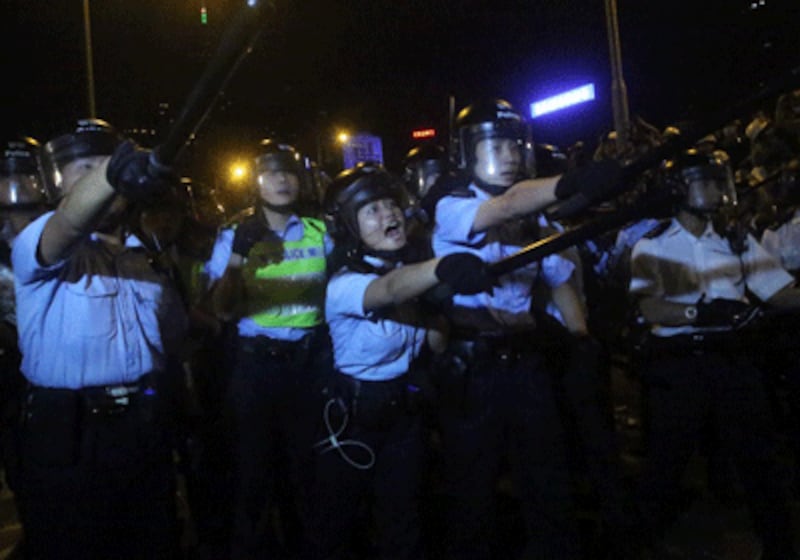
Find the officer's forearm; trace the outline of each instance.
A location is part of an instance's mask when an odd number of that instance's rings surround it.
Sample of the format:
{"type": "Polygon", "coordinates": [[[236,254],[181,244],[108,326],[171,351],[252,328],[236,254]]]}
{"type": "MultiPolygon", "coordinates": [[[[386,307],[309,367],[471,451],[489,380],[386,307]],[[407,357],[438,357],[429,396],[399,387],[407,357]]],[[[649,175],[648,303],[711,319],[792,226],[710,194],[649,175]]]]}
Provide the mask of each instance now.
{"type": "Polygon", "coordinates": [[[233,318],[234,312],[240,300],[243,287],[243,282],[242,271],[240,267],[229,265],[222,277],[213,290],[211,299],[214,312],[221,320],[229,320],[233,318]]]}
{"type": "Polygon", "coordinates": [[[365,292],[363,304],[365,310],[374,310],[387,306],[396,305],[420,295],[435,285],[439,282],[434,271],[440,259],[432,259],[423,262],[404,266],[396,269],[372,281],[367,288],[365,292]]]}
{"type": "Polygon", "coordinates": [[[552,289],[552,295],[553,301],[558,308],[561,314],[567,328],[573,335],[580,336],[588,334],[588,330],[584,311],[580,297],[571,284],[564,283],[552,289]]]}
{"type": "Polygon", "coordinates": [[[559,177],[532,179],[521,181],[515,184],[502,194],[484,202],[479,209],[472,227],[473,232],[483,231],[511,219],[522,217],[541,210],[556,202],[555,191],[555,186],[559,177]]]}
{"type": "Polygon", "coordinates": [[[103,163],[94,169],[76,183],[62,201],[54,214],[45,225],[39,245],[38,255],[43,264],[52,264],[64,258],[76,243],[91,233],[117,195],[106,179],[106,169],[108,158],[103,163]]]}
{"type": "Polygon", "coordinates": [[[691,324],[695,322],[697,311],[696,305],[691,304],[687,304],[669,301],[661,298],[653,297],[647,297],[640,300],[638,305],[642,315],[646,322],[650,324],[659,324],[669,326],[677,326],[691,324]]]}

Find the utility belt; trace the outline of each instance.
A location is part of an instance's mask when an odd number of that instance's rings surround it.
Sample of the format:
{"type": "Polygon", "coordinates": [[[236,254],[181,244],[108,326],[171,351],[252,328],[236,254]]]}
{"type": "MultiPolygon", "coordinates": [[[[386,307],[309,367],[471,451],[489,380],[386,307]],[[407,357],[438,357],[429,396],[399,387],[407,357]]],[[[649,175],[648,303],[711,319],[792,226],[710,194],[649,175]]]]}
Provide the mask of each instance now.
{"type": "Polygon", "coordinates": [[[337,371],[332,376],[328,391],[330,395],[340,399],[346,406],[353,422],[357,425],[369,430],[387,430],[401,417],[415,414],[421,410],[423,396],[421,387],[415,383],[413,376],[407,373],[391,380],[371,381],[360,380],[337,371]]]}
{"type": "Polygon", "coordinates": [[[256,354],[268,359],[273,359],[291,362],[301,362],[309,359],[311,351],[315,338],[315,334],[313,333],[295,341],[277,339],[266,336],[244,337],[239,337],[239,345],[240,351],[251,354],[256,354]]]}
{"type": "Polygon", "coordinates": [[[64,466],[76,464],[80,453],[81,434],[86,427],[108,423],[115,417],[123,421],[156,425],[161,419],[156,420],[158,395],[155,386],[156,373],[150,373],[131,383],[70,389],[49,388],[31,385],[26,392],[22,415],[23,454],[36,464],[48,466],[64,466]]]}
{"type": "Polygon", "coordinates": [[[513,366],[524,358],[528,360],[538,346],[534,329],[514,333],[484,332],[474,332],[457,330],[452,333],[448,345],[447,353],[457,366],[462,362],[464,367],[477,361],[487,361],[503,366],[513,366]]]}
{"type": "Polygon", "coordinates": [[[660,355],[700,355],[712,353],[742,353],[746,351],[743,339],[732,332],[707,332],[703,333],[692,333],[661,337],[650,334],[646,340],[646,347],[651,354],[660,355]]]}
{"type": "Polygon", "coordinates": [[[143,376],[135,382],[129,383],[101,386],[91,386],[78,389],[65,389],[42,387],[33,385],[28,388],[26,399],[26,405],[38,400],[42,400],[54,403],[59,403],[63,406],[79,409],[91,416],[104,416],[115,415],[124,413],[139,403],[142,398],[156,396],[155,379],[157,374],[150,373],[143,376]]]}

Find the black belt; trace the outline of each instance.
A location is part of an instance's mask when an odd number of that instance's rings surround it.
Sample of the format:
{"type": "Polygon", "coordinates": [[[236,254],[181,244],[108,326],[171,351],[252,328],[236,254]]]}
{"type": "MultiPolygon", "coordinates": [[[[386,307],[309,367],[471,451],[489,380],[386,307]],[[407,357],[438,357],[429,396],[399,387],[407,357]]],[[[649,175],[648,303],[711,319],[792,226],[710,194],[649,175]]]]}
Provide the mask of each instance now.
{"type": "Polygon", "coordinates": [[[149,373],[141,377],[136,382],[98,386],[90,386],[77,389],[64,389],[44,387],[32,385],[28,392],[34,397],[38,394],[46,394],[52,398],[65,399],[75,399],[81,407],[91,415],[106,415],[122,413],[126,411],[144,396],[153,396],[157,393],[154,384],[155,374],[149,373]]]}
{"type": "Polygon", "coordinates": [[[487,359],[502,364],[510,365],[517,362],[524,355],[534,354],[537,347],[534,331],[526,331],[523,337],[520,333],[497,336],[493,334],[483,334],[470,338],[452,338],[449,343],[449,351],[467,361],[467,363],[479,359],[487,359]]]}
{"type": "Polygon", "coordinates": [[[263,353],[275,358],[279,358],[292,360],[307,355],[311,348],[313,336],[309,335],[297,341],[293,341],[276,339],[266,336],[244,337],[240,337],[240,345],[243,350],[254,353],[263,353]]]}
{"type": "Polygon", "coordinates": [[[682,353],[689,352],[695,354],[701,354],[715,352],[734,352],[738,350],[745,351],[738,345],[739,340],[731,332],[709,332],[707,333],[692,333],[676,335],[666,337],[650,336],[647,344],[656,352],[671,353],[682,353]]]}

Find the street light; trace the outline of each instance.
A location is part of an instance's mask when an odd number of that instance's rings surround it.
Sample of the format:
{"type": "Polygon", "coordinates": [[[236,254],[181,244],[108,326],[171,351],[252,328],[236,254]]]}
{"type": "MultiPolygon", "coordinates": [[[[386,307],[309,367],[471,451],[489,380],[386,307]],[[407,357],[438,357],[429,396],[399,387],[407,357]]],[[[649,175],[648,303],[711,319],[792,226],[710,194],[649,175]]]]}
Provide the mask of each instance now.
{"type": "Polygon", "coordinates": [[[96,109],[94,83],[93,61],[90,18],[89,0],[83,0],[83,9],[85,44],[86,67],[87,77],[87,89],[89,118],[96,118],[96,109]]]}
{"type": "Polygon", "coordinates": [[[240,161],[235,161],[237,162],[232,163],[229,169],[229,175],[231,182],[235,183],[239,183],[243,181],[249,174],[249,169],[248,165],[240,161]]]}
{"type": "Polygon", "coordinates": [[[350,134],[346,131],[341,131],[337,133],[336,138],[339,144],[344,145],[350,140],[350,134]]]}

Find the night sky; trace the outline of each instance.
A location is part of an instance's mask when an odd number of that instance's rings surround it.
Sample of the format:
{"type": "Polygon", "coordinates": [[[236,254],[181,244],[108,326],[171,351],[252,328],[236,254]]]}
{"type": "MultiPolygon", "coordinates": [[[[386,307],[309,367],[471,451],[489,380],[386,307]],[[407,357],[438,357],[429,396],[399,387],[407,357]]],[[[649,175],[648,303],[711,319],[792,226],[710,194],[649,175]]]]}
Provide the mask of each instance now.
{"type": "MultiPolygon", "coordinates": [[[[274,132],[313,156],[320,131],[325,143],[337,126],[381,135],[387,165],[394,168],[411,144],[410,130],[429,125],[446,135],[449,96],[455,96],[457,110],[479,96],[503,96],[526,113],[532,100],[588,82],[597,84],[598,100],[532,123],[535,140],[566,146],[579,139],[593,145],[600,133],[612,129],[609,56],[603,0],[476,1],[412,0],[389,2],[378,0],[277,1],[252,53],[246,58],[199,133],[195,152],[210,161],[247,148],[274,132]]],[[[750,0],[617,0],[624,72],[632,115],[639,115],[659,127],[735,102],[800,62],[800,9],[796,0],[768,0],[753,11],[750,0]]],[[[169,103],[174,117],[218,45],[223,29],[243,0],[206,0],[209,25],[200,25],[200,0],[90,0],[97,114],[120,128],[165,127],[157,116],[158,103],[169,103]]],[[[71,127],[75,119],[88,114],[81,0],[3,0],[4,38],[2,124],[4,138],[28,134],[43,141],[71,127]]]]}

